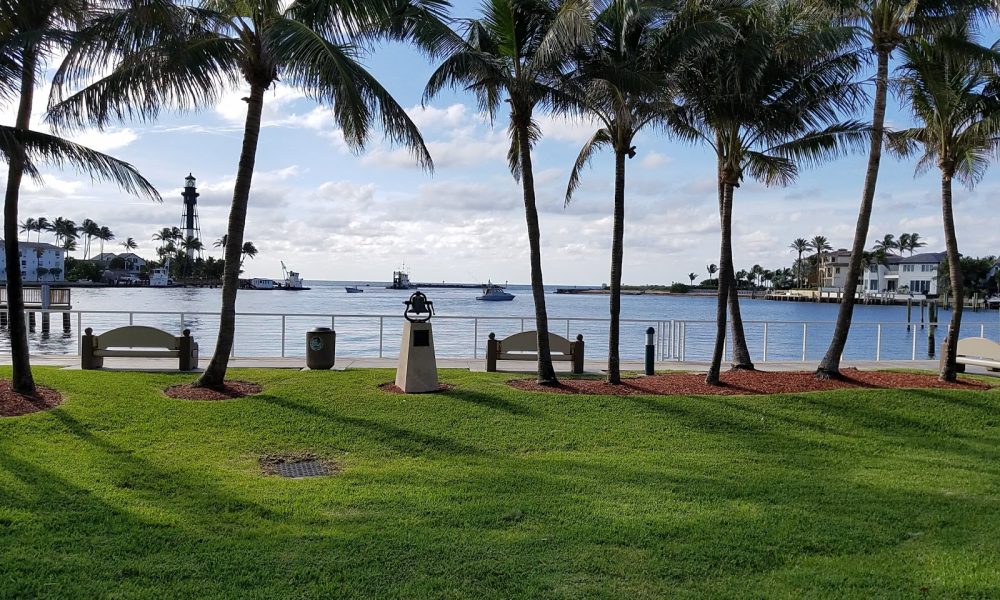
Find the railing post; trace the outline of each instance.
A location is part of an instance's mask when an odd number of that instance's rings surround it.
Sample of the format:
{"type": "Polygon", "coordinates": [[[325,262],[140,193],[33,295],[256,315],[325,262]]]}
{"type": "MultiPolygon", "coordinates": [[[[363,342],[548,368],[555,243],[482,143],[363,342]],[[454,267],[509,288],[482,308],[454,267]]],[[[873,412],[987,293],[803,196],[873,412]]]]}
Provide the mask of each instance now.
{"type": "Polygon", "coordinates": [[[281,315],[281,325],[282,329],[281,334],[281,358],[285,358],[286,333],[286,315],[281,315]]]}
{"type": "Polygon", "coordinates": [[[478,352],[478,318],[474,316],[474,327],[473,350],[473,358],[476,359],[478,358],[477,350],[478,352]]]}
{"type": "Polygon", "coordinates": [[[808,323],[803,323],[802,353],[802,362],[807,362],[807,343],[808,323]]]}
{"type": "Polygon", "coordinates": [[[384,317],[380,316],[379,319],[379,358],[383,358],[383,343],[384,321],[384,317]]]}
{"type": "Polygon", "coordinates": [[[912,331],[912,347],[911,360],[916,360],[916,338],[917,328],[913,326],[912,331]]]}
{"type": "Polygon", "coordinates": [[[682,363],[686,360],[686,328],[687,322],[682,320],[681,324],[682,326],[681,344],[680,353],[682,363]]]}
{"type": "Polygon", "coordinates": [[[981,324],[980,329],[980,337],[985,337],[985,324],[981,324]]]}
{"type": "MultiPolygon", "coordinates": [[[[129,324],[131,327],[134,323],[134,314],[131,312],[129,312],[129,324]]],[[[182,330],[183,332],[183,328],[182,326],[182,330]]]]}
{"type": "Polygon", "coordinates": [[[764,321],[763,328],[763,353],[762,362],[767,362],[768,340],[768,323],[764,321]]]}
{"type": "Polygon", "coordinates": [[[77,312],[77,326],[78,348],[78,354],[82,355],[82,337],[83,333],[82,324],[82,312],[77,312]]]}
{"type": "Polygon", "coordinates": [[[521,318],[520,321],[520,331],[523,332],[525,331],[524,326],[524,318],[521,318]]]}
{"type": "Polygon", "coordinates": [[[875,361],[880,361],[880,351],[882,332],[882,325],[880,322],[877,326],[876,347],[875,361]]]}
{"type": "Polygon", "coordinates": [[[570,319],[566,318],[566,339],[571,339],[570,336],[570,319]]]}
{"type": "MultiPolygon", "coordinates": [[[[182,332],[185,328],[185,313],[181,312],[183,313],[180,313],[180,329],[182,332]]],[[[221,327],[221,322],[220,325],[221,327]]]]}

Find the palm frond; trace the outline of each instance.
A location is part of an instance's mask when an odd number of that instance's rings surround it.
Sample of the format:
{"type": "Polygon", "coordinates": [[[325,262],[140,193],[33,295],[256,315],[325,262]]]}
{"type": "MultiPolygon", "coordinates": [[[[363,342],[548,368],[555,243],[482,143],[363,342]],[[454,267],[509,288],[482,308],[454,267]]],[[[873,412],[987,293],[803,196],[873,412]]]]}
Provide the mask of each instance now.
{"type": "Polygon", "coordinates": [[[568,206],[572,199],[573,194],[579,186],[582,169],[587,165],[593,156],[601,147],[611,145],[612,141],[611,132],[606,128],[600,128],[594,134],[584,145],[581,149],[571,171],[564,202],[564,206],[568,206]]]}
{"type": "Polygon", "coordinates": [[[131,164],[59,137],[31,130],[22,130],[7,126],[0,126],[0,153],[7,162],[22,148],[27,159],[26,172],[35,179],[40,179],[37,164],[41,162],[59,167],[70,166],[81,172],[88,173],[92,178],[114,183],[128,193],[138,196],[144,196],[160,202],[161,197],[153,185],[140,174],[131,164]]]}
{"type": "Polygon", "coordinates": [[[391,95],[356,59],[353,47],[332,43],[303,23],[290,19],[279,19],[272,23],[265,35],[265,40],[276,56],[281,56],[286,79],[316,101],[331,107],[348,143],[359,150],[364,148],[372,121],[378,119],[385,136],[392,142],[404,145],[424,169],[433,170],[433,162],[419,131],[406,112],[391,95]]]}

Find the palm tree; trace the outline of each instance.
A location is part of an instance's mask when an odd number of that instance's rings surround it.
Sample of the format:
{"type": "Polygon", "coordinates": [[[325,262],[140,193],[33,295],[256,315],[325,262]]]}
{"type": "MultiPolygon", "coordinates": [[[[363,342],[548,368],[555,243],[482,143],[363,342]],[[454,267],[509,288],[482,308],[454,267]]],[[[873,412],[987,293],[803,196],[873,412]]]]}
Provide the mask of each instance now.
{"type": "Polygon", "coordinates": [[[52,231],[52,226],[46,217],[40,217],[35,220],[35,230],[38,234],[36,241],[40,243],[40,236],[41,232],[46,231],[52,231]]]}
{"type": "Polygon", "coordinates": [[[901,233],[896,241],[896,247],[899,251],[899,256],[902,256],[904,252],[909,249],[910,239],[910,233],[901,233]]]}
{"type": "MultiPolygon", "coordinates": [[[[712,279],[715,273],[719,271],[717,265],[713,264],[708,264],[710,265],[705,266],[709,276],[709,279],[712,279]]],[[[717,283],[717,288],[718,286],[718,281],[717,283]]]]}
{"type": "Polygon", "coordinates": [[[76,238],[65,238],[60,247],[66,251],[67,253],[72,252],[77,250],[78,244],[76,238]]]}
{"type": "MultiPolygon", "coordinates": [[[[76,25],[88,16],[89,3],[82,0],[4,0],[0,5],[0,29],[3,33],[0,46],[0,94],[18,99],[17,113],[13,127],[0,127],[0,155],[9,164],[5,192],[3,236],[5,252],[8,259],[19,256],[18,229],[18,209],[21,182],[25,174],[35,179],[39,179],[38,161],[49,162],[57,165],[68,164],[99,178],[115,182],[126,191],[159,199],[155,189],[131,165],[54,135],[43,134],[29,129],[38,74],[43,71],[49,59],[61,52],[72,37],[76,25]]],[[[20,269],[14,268],[7,271],[7,304],[12,368],[11,387],[16,392],[27,395],[36,395],[35,383],[31,372],[25,320],[22,279],[20,269]]],[[[35,226],[40,235],[42,228],[37,219],[35,226]]]]}
{"type": "Polygon", "coordinates": [[[593,40],[580,50],[569,81],[581,110],[599,123],[599,128],[583,146],[572,169],[566,195],[567,206],[580,182],[581,172],[599,148],[608,147],[614,155],[615,176],[609,305],[610,318],[607,381],[613,384],[621,383],[619,350],[622,270],[624,247],[626,160],[636,157],[635,137],[646,128],[662,126],[666,113],[675,106],[670,94],[664,89],[673,65],[696,44],[686,35],[699,35],[678,10],[684,3],[650,2],[631,0],[610,0],[601,6],[593,18],[593,40]],[[686,39],[687,45],[675,43],[678,39],[686,39]]]}
{"type": "Polygon", "coordinates": [[[115,237],[112,231],[106,226],[100,226],[97,237],[100,241],[100,253],[103,254],[104,242],[113,240],[115,237]]]}
{"type": "Polygon", "coordinates": [[[989,48],[979,46],[964,24],[932,39],[911,40],[903,46],[904,61],[900,68],[899,88],[919,125],[892,135],[893,149],[905,154],[919,151],[921,155],[917,165],[918,174],[936,165],[941,175],[941,199],[945,242],[953,301],[951,321],[945,338],[940,377],[941,381],[954,381],[956,377],[956,353],[963,308],[963,281],[952,204],[952,181],[956,178],[970,189],[983,177],[990,160],[1000,149],[1000,60],[1000,42],[989,48]]]}
{"type": "Polygon", "coordinates": [[[241,256],[241,266],[242,266],[244,258],[250,258],[252,261],[258,253],[258,250],[252,241],[246,241],[243,245],[241,256]]]}
{"type": "Polygon", "coordinates": [[[791,249],[796,252],[798,256],[796,264],[796,281],[798,286],[801,287],[801,262],[803,253],[810,249],[810,242],[803,238],[796,238],[790,245],[791,249]]]}
{"type": "Polygon", "coordinates": [[[173,240],[172,232],[171,228],[164,227],[159,231],[153,234],[151,240],[160,242],[158,248],[163,249],[167,243],[173,240]]]}
{"type": "Polygon", "coordinates": [[[323,105],[330,106],[349,145],[359,149],[364,147],[373,122],[378,122],[385,136],[410,148],[417,162],[429,170],[433,164],[419,132],[405,111],[357,60],[365,47],[374,40],[388,38],[417,40],[430,50],[447,40],[442,22],[445,0],[247,0],[206,2],[196,9],[165,3],[157,6],[158,18],[153,20],[143,2],[109,14],[90,25],[85,44],[73,48],[56,76],[50,118],[59,123],[93,122],[100,125],[124,118],[154,119],[163,108],[191,109],[212,106],[222,93],[241,82],[247,89],[247,113],[228,226],[219,333],[213,357],[197,385],[223,387],[235,331],[235,307],[238,285],[239,263],[266,91],[279,81],[299,89],[323,105]],[[89,78],[107,64],[114,65],[109,74],[92,83],[89,78]],[[65,98],[63,91],[85,83],[93,84],[65,98]]]}
{"type": "Polygon", "coordinates": [[[221,238],[219,238],[213,242],[213,247],[218,248],[225,248],[227,236],[224,233],[221,238]]]}
{"type": "Polygon", "coordinates": [[[717,326],[715,346],[706,382],[717,386],[726,336],[726,305],[733,317],[734,367],[753,369],[743,332],[738,298],[730,286],[733,277],[732,242],[732,209],[734,192],[746,174],[769,185],[787,185],[796,178],[799,164],[816,163],[846,151],[864,137],[863,128],[855,122],[837,122],[838,113],[851,110],[854,100],[850,80],[857,58],[844,51],[852,35],[848,29],[832,26],[817,12],[795,2],[781,3],[751,3],[729,20],[736,33],[704,50],[680,71],[680,87],[685,106],[671,114],[671,129],[685,140],[707,144],[715,153],[721,228],[719,294],[716,315],[717,326]]]}
{"type": "MultiPolygon", "coordinates": [[[[993,11],[993,0],[959,0],[947,3],[928,0],[817,0],[827,5],[844,23],[855,27],[868,51],[876,57],[875,87],[868,161],[863,187],[861,203],[845,281],[854,282],[860,278],[863,253],[867,241],[882,152],[889,81],[889,62],[894,51],[909,38],[919,36],[922,31],[933,30],[941,22],[966,18],[969,12],[993,11]]],[[[840,361],[843,354],[852,320],[856,293],[855,285],[847,285],[844,289],[831,342],[815,373],[817,377],[822,379],[840,376],[840,361]]]]}
{"type": "Polygon", "coordinates": [[[872,249],[881,251],[887,255],[893,255],[893,250],[896,250],[900,248],[900,244],[896,240],[894,234],[886,234],[882,240],[877,240],[872,249]]]}
{"type": "Polygon", "coordinates": [[[30,242],[30,232],[35,230],[35,218],[28,218],[23,220],[19,226],[19,231],[26,234],[26,238],[25,242],[30,242]]]}
{"type": "Polygon", "coordinates": [[[919,233],[915,233],[903,234],[908,236],[908,242],[905,249],[909,251],[911,256],[913,255],[914,251],[922,247],[926,246],[926,242],[921,241],[919,233]]]}
{"type": "Polygon", "coordinates": [[[510,107],[508,131],[511,141],[508,157],[512,174],[521,183],[528,237],[532,290],[535,312],[537,355],[537,383],[556,386],[558,380],[552,364],[540,248],[540,232],[536,202],[531,151],[538,139],[538,126],[533,114],[537,108],[552,108],[567,104],[563,93],[554,85],[570,50],[584,42],[583,36],[589,29],[583,4],[573,0],[559,4],[553,1],[492,0],[483,4],[483,17],[466,22],[463,39],[432,75],[425,89],[424,103],[446,86],[462,87],[476,95],[480,108],[493,121],[505,101],[510,107]]]}
{"type": "Polygon", "coordinates": [[[100,232],[100,226],[91,219],[87,218],[82,221],[80,231],[85,236],[84,253],[84,259],[89,258],[91,242],[93,238],[98,236],[100,232]]]}
{"type": "Polygon", "coordinates": [[[697,277],[697,274],[692,272],[693,273],[689,273],[688,278],[689,276],[690,284],[693,286],[697,277]]]}
{"type": "Polygon", "coordinates": [[[130,252],[138,248],[138,244],[136,242],[133,237],[129,237],[124,241],[120,245],[124,248],[126,252],[130,252]]]}

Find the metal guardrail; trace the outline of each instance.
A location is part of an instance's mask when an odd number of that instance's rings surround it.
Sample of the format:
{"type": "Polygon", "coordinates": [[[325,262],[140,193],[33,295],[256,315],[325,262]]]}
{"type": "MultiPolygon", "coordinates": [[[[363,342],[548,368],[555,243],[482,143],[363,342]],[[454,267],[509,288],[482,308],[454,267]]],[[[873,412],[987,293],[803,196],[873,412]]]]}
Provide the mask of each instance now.
{"type": "MultiPolygon", "coordinates": [[[[342,356],[369,357],[395,356],[402,315],[303,313],[238,313],[233,356],[248,357],[304,357],[304,332],[320,324],[338,330],[338,353],[342,356]]],[[[218,312],[71,310],[51,309],[43,312],[36,309],[27,312],[67,315],[54,334],[46,333],[32,340],[40,351],[52,354],[80,354],[79,341],[86,326],[99,331],[123,325],[143,324],[178,331],[188,328],[198,337],[204,352],[209,352],[218,330],[218,312]]],[[[621,319],[621,358],[641,358],[645,348],[644,333],[652,325],[657,359],[661,361],[708,361],[715,338],[716,322],[708,320],[669,320],[621,319]]],[[[939,323],[932,332],[928,323],[882,322],[854,322],[845,352],[846,357],[861,360],[915,360],[927,358],[943,338],[948,322],[939,323]],[[927,337],[927,346],[919,342],[927,337]]],[[[835,322],[829,321],[744,321],[748,346],[755,362],[819,360],[826,348],[835,322]]],[[[488,334],[495,331],[500,337],[534,328],[534,317],[450,316],[434,316],[436,346],[440,356],[477,359],[484,355],[488,334]]],[[[549,317],[550,330],[572,340],[578,332],[585,335],[589,357],[597,357],[607,351],[608,318],[549,317]]],[[[962,328],[967,333],[1000,338],[1000,325],[977,323],[962,328]]],[[[726,356],[731,355],[732,339],[726,341],[726,356]]]]}

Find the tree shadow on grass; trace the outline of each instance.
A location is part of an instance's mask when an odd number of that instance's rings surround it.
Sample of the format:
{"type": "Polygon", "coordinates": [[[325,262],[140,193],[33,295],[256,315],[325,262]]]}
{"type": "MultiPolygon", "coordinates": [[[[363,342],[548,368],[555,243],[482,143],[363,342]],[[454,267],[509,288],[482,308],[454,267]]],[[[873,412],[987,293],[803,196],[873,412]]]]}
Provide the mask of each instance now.
{"type": "Polygon", "coordinates": [[[406,429],[369,419],[347,416],[328,410],[305,404],[300,404],[281,397],[266,395],[255,395],[255,400],[307,415],[361,430],[379,442],[404,454],[421,455],[431,451],[454,455],[480,455],[485,454],[484,450],[441,436],[406,429]]]}
{"type": "Polygon", "coordinates": [[[466,402],[488,408],[504,411],[513,415],[522,416],[537,416],[537,412],[527,405],[505,399],[497,395],[484,393],[462,388],[454,388],[443,393],[445,397],[457,399],[466,402]]]}

